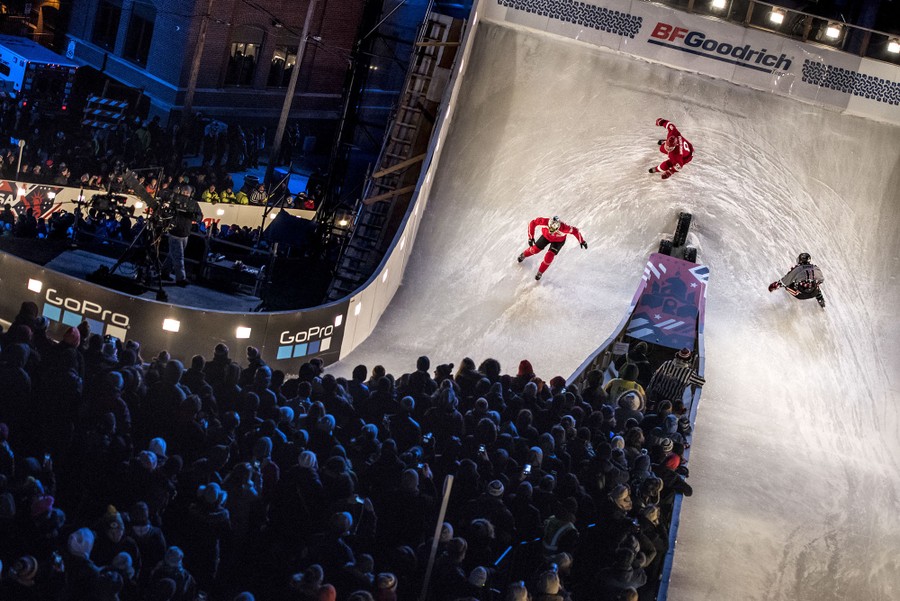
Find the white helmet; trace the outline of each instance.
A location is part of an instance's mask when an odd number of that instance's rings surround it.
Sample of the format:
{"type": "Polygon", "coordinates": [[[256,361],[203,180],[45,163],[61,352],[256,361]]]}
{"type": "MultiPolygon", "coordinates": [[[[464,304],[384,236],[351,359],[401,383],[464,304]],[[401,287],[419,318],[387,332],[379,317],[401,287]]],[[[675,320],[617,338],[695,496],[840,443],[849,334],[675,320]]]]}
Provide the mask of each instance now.
{"type": "Polygon", "coordinates": [[[560,228],[561,222],[558,216],[552,216],[548,222],[548,230],[553,233],[557,232],[560,228]]]}

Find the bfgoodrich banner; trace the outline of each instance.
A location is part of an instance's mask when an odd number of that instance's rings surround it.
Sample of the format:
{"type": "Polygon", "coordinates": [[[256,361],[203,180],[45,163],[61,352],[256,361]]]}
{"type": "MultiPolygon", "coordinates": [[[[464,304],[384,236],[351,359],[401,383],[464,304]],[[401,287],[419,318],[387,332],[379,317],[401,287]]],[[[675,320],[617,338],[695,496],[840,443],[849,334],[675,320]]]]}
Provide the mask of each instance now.
{"type": "Polygon", "coordinates": [[[809,44],[802,43],[770,33],[675,10],[645,2],[605,0],[590,2],[577,2],[569,0],[488,0],[485,7],[486,18],[525,26],[625,52],[651,60],[843,111],[884,121],[900,124],[900,68],[809,44]]]}

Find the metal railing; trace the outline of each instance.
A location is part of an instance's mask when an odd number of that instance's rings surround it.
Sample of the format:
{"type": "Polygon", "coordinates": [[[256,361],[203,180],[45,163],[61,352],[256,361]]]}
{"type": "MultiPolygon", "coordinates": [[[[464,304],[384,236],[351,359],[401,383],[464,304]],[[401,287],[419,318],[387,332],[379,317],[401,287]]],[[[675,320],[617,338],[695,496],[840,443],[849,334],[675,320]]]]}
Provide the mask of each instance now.
{"type": "Polygon", "coordinates": [[[819,15],[758,0],[653,0],[658,3],[689,12],[705,15],[753,28],[770,32],[799,41],[812,43],[858,56],[900,65],[900,34],[886,32],[845,22],[842,15],[819,15]]]}

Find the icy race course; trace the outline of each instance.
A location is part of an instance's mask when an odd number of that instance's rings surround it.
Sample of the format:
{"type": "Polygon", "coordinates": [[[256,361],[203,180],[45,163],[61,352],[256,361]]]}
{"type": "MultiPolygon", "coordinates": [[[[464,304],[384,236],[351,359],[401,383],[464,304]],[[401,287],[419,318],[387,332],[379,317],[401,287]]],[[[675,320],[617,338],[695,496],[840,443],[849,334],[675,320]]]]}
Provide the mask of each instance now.
{"type": "Polygon", "coordinates": [[[626,310],[647,258],[663,232],[671,232],[679,209],[694,213],[691,240],[711,270],[706,317],[706,386],[698,414],[690,466],[695,495],[684,503],[669,600],[755,600],[834,601],[854,598],[883,601],[900,599],[900,383],[900,328],[896,314],[900,288],[900,128],[852,117],[545,35],[483,22],[429,205],[402,286],[370,339],[330,371],[347,377],[354,364],[382,364],[396,375],[413,370],[417,355],[429,354],[432,364],[496,358],[509,373],[526,357],[541,377],[568,376],[607,336],[626,310]],[[554,214],[580,228],[590,246],[586,252],[570,239],[541,282],[534,282],[539,256],[517,265],[514,258],[525,246],[529,219],[554,214]],[[824,271],[827,311],[765,286],[785,272],[800,251],[808,251],[824,271]],[[665,183],[645,171],[659,162],[657,116],[672,119],[697,149],[693,163],[665,183]]]}

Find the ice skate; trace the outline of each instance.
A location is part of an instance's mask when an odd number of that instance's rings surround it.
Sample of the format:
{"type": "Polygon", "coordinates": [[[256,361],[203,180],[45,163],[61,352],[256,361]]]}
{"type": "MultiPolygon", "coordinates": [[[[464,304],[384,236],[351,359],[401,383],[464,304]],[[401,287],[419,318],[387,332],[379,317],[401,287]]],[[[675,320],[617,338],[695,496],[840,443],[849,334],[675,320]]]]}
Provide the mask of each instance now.
{"type": "Polygon", "coordinates": [[[540,281],[542,277],[542,273],[540,272],[538,272],[535,276],[535,280],[540,281]]]}
{"type": "Polygon", "coordinates": [[[524,252],[519,254],[517,258],[517,262],[520,263],[524,261],[525,257],[525,256],[524,252]]]}

